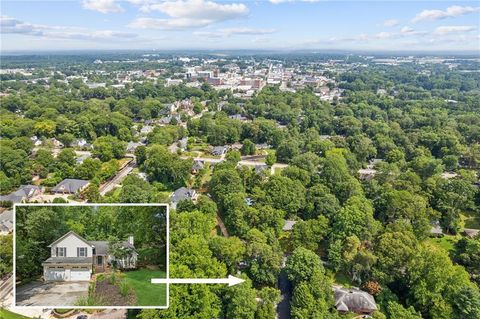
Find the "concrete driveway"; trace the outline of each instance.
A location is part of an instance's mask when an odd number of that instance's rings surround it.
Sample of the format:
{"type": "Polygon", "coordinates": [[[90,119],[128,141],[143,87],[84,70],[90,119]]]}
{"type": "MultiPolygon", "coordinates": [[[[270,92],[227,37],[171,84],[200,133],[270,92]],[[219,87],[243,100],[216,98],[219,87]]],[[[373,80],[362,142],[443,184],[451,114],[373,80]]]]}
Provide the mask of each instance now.
{"type": "Polygon", "coordinates": [[[89,282],[34,282],[16,288],[16,306],[53,306],[57,307],[62,306],[74,306],[80,297],[84,297],[88,295],[88,290],[89,282]]]}

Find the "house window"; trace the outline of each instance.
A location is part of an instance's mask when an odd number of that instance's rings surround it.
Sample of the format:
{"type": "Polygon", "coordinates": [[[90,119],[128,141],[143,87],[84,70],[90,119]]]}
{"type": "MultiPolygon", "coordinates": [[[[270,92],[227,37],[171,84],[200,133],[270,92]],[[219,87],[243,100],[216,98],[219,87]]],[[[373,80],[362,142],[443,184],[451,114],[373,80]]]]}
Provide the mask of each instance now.
{"type": "Polygon", "coordinates": [[[56,250],[56,256],[59,257],[66,257],[66,247],[57,247],[56,250]]]}
{"type": "Polygon", "coordinates": [[[77,250],[77,256],[80,257],[87,257],[87,248],[85,247],[78,247],[77,250]]]}

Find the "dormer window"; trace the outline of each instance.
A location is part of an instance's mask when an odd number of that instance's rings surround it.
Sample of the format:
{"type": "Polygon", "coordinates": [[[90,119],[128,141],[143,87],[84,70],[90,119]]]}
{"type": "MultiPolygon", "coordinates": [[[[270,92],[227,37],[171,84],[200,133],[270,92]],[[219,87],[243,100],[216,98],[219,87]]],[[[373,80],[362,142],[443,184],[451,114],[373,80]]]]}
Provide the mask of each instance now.
{"type": "Polygon", "coordinates": [[[77,250],[77,257],[87,257],[87,248],[85,247],[78,247],[77,250]]]}
{"type": "Polygon", "coordinates": [[[66,257],[66,247],[56,247],[56,256],[59,257],[66,257]]]}

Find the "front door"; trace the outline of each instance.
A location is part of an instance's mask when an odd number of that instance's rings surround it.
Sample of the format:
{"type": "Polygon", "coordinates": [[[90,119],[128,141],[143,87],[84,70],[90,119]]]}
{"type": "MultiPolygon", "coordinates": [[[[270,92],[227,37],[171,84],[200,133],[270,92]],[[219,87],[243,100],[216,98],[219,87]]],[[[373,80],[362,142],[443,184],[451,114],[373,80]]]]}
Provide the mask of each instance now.
{"type": "Polygon", "coordinates": [[[103,256],[99,256],[101,255],[97,256],[97,265],[102,266],[103,266],[103,256]]]}

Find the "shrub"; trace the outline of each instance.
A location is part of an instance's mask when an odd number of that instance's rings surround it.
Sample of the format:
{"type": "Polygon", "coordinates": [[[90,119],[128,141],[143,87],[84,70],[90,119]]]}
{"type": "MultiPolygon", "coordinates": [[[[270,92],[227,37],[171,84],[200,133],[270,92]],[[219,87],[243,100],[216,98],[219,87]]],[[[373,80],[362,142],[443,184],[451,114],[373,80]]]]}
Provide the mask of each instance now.
{"type": "Polygon", "coordinates": [[[120,294],[124,297],[125,297],[129,294],[130,288],[126,280],[121,280],[119,284],[120,294]]]}
{"type": "Polygon", "coordinates": [[[114,271],[112,271],[109,278],[111,284],[114,285],[116,282],[116,275],[114,271]]]}

